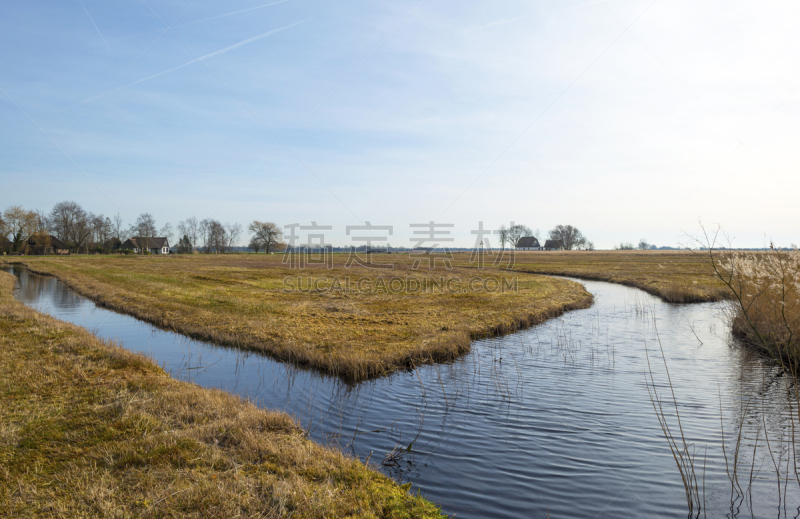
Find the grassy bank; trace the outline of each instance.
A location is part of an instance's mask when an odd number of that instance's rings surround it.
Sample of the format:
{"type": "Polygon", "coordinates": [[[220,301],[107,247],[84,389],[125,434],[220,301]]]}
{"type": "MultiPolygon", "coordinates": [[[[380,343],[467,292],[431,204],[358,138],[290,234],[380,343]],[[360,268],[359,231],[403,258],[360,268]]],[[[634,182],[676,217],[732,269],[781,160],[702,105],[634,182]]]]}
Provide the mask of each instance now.
{"type": "Polygon", "coordinates": [[[286,414],[265,411],[224,392],[204,389],[172,379],[149,361],[106,342],[81,329],[37,313],[11,298],[14,276],[0,272],[0,517],[283,517],[440,517],[436,507],[419,497],[411,497],[395,483],[353,459],[306,439],[302,430],[286,414]]]}
{"type": "Polygon", "coordinates": [[[273,356],[353,380],[382,375],[404,367],[451,359],[469,350],[471,339],[509,332],[544,321],[567,310],[590,306],[592,297],[577,283],[518,272],[482,271],[462,265],[449,270],[412,270],[406,256],[395,255],[375,261],[390,259],[398,263],[393,271],[343,267],[347,256],[337,254],[331,269],[321,267],[293,270],[283,267],[280,255],[174,256],[164,257],[147,256],[121,257],[97,256],[51,257],[27,257],[21,260],[34,271],[57,276],[76,290],[101,304],[186,335],[227,345],[261,351],[273,356]]]}
{"type": "Polygon", "coordinates": [[[706,256],[693,251],[567,251],[563,252],[519,252],[516,256],[515,271],[569,276],[585,279],[611,282],[639,288],[668,302],[685,303],[714,301],[731,297],[729,292],[710,266],[706,256]]]}

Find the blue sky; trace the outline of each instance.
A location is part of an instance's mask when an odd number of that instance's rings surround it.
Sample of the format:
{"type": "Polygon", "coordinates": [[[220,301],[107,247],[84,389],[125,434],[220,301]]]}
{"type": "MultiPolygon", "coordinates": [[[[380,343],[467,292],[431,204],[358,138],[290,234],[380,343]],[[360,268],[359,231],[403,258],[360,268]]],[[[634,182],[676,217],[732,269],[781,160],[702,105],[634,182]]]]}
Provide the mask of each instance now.
{"type": "Polygon", "coordinates": [[[246,224],[252,219],[333,225],[328,241],[347,246],[346,225],[394,225],[392,245],[411,245],[409,224],[431,221],[455,224],[456,245],[470,246],[479,219],[489,228],[516,220],[544,233],[558,223],[576,225],[600,248],[642,238],[659,245],[675,245],[699,230],[698,220],[724,226],[741,246],[762,246],[767,235],[783,245],[799,241],[797,219],[800,202],[800,70],[799,5],[786,2],[607,1],[599,2],[443,2],[439,0],[381,2],[243,1],[117,1],[78,0],[61,2],[5,2],[0,20],[0,209],[15,204],[46,211],[61,200],[75,200],[94,213],[135,217],[150,211],[161,225],[193,215],[246,224]]]}

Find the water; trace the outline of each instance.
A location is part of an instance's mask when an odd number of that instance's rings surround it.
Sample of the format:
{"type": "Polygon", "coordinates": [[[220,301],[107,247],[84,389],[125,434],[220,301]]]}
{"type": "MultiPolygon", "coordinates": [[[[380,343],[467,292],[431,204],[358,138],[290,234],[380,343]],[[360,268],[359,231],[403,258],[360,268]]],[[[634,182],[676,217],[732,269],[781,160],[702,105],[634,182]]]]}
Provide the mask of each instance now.
{"type": "Polygon", "coordinates": [[[596,298],[591,309],[574,311],[536,327],[501,338],[476,341],[470,353],[456,361],[352,385],[260,356],[198,342],[98,307],[53,278],[33,274],[20,267],[7,268],[20,278],[16,298],[43,312],[84,327],[150,357],[176,378],[242,395],[268,409],[282,409],[301,421],[314,439],[353,454],[401,482],[409,482],[426,497],[459,517],[608,517],[687,517],[685,490],[648,393],[648,352],[654,379],[671,430],[680,437],[664,366],[668,366],[685,436],[695,457],[700,496],[709,517],[800,517],[800,486],[794,478],[792,429],[784,379],[779,370],[732,342],[721,304],[669,305],[636,289],[606,283],[581,281],[596,298]],[[732,492],[728,473],[732,468],[738,424],[744,424],[738,473],[741,492],[732,492]],[[727,472],[722,448],[723,426],[729,461],[727,472]],[[775,464],[783,475],[780,486],[775,464]]]}

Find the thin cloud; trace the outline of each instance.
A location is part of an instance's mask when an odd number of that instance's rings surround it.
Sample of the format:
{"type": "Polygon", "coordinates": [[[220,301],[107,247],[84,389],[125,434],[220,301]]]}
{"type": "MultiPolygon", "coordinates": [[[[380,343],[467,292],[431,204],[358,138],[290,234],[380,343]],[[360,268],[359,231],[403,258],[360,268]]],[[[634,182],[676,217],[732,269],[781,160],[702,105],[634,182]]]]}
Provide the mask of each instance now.
{"type": "Polygon", "coordinates": [[[267,37],[278,32],[282,31],[302,23],[309,20],[307,19],[276,29],[272,30],[251,38],[242,41],[230,46],[206,55],[197,58],[183,64],[158,73],[145,78],[140,79],[126,86],[129,87],[179,69],[209,58],[220,55],[243,46],[249,44],[267,37]]]}
{"type": "Polygon", "coordinates": [[[259,9],[270,6],[283,3],[290,1],[291,0],[281,0],[274,2],[253,7],[236,11],[218,15],[212,17],[194,21],[188,22],[178,26],[179,27],[183,27],[195,24],[209,21],[221,18],[254,10],[259,9]]]}
{"type": "Polygon", "coordinates": [[[502,20],[496,21],[483,26],[476,27],[468,29],[464,32],[469,32],[488,28],[509,23],[523,19],[527,17],[518,17],[502,20]]]}
{"type": "Polygon", "coordinates": [[[84,11],[87,15],[99,36],[109,51],[111,50],[102,34],[101,33],[98,28],[82,1],[83,0],[78,0],[84,11]]]}

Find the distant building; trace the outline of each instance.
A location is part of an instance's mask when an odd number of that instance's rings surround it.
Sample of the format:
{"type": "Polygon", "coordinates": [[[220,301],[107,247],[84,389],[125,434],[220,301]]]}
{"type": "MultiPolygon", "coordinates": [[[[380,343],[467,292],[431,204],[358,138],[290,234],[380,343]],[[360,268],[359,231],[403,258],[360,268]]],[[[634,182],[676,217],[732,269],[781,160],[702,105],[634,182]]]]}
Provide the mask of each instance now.
{"type": "Polygon", "coordinates": [[[53,235],[34,235],[28,239],[25,253],[40,255],[48,255],[53,254],[68,255],[70,251],[66,244],[53,235]]]}
{"type": "Polygon", "coordinates": [[[170,249],[167,238],[163,237],[154,237],[145,239],[138,237],[127,239],[120,247],[121,250],[131,250],[136,253],[141,253],[146,241],[146,250],[153,254],[168,254],[170,249]]]}
{"type": "Polygon", "coordinates": [[[551,251],[554,250],[564,250],[564,248],[563,243],[559,240],[546,240],[545,244],[543,248],[545,250],[551,251]]]}
{"type": "Polygon", "coordinates": [[[532,236],[522,237],[517,241],[516,246],[516,250],[541,250],[540,244],[537,238],[532,236]]]}

